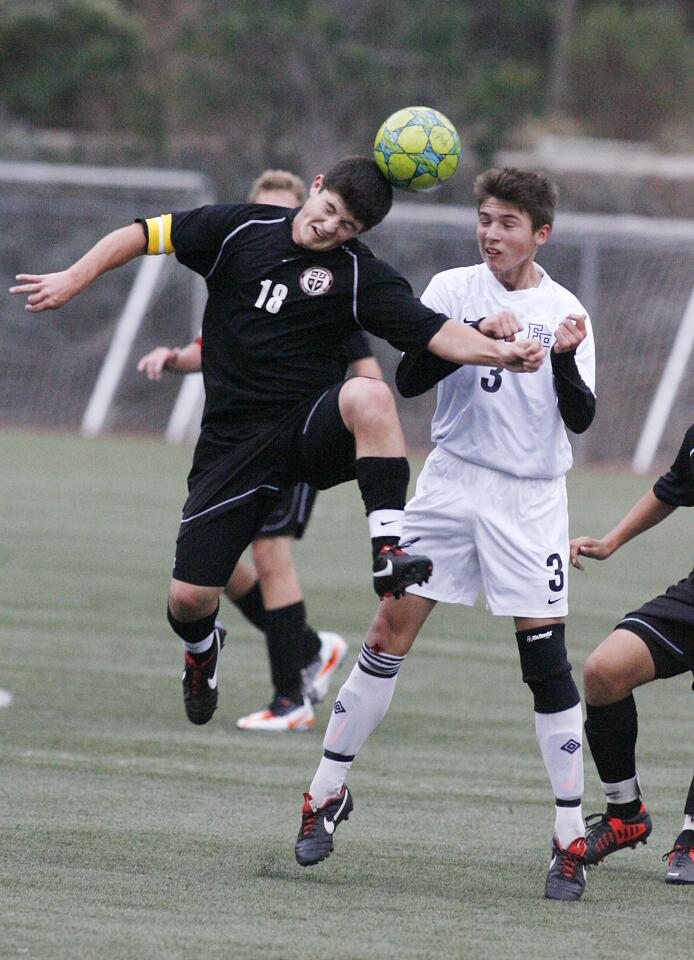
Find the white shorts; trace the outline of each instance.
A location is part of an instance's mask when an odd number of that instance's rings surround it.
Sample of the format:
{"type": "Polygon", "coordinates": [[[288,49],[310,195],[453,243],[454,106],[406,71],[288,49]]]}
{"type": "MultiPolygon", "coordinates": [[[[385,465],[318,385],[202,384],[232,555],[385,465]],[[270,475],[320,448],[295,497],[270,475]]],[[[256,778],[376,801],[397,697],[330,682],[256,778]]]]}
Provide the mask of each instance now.
{"type": "Polygon", "coordinates": [[[546,479],[519,478],[456,458],[436,448],[429,456],[418,479],[414,496],[406,505],[402,542],[414,537],[420,537],[415,549],[433,560],[433,573],[428,583],[408,588],[408,592],[438,601],[473,605],[483,587],[488,611],[496,615],[536,618],[563,617],[568,613],[567,582],[569,543],[565,477],[546,479]]]}

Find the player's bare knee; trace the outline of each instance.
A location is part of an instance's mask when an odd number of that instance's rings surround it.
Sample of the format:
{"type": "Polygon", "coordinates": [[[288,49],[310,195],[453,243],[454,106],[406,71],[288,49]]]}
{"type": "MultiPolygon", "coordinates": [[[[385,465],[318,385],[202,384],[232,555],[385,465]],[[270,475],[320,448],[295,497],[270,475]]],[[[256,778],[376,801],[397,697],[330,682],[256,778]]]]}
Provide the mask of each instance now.
{"type": "Polygon", "coordinates": [[[208,614],[215,606],[217,599],[216,591],[208,587],[191,584],[180,581],[174,581],[171,586],[169,596],[169,609],[175,618],[184,622],[196,620],[208,614]]]}
{"type": "Polygon", "coordinates": [[[340,407],[347,424],[354,431],[358,429],[368,429],[384,420],[389,420],[396,416],[396,409],[394,397],[388,385],[382,381],[358,377],[347,382],[340,393],[340,407]]]}
{"type": "Polygon", "coordinates": [[[624,698],[631,692],[631,687],[620,674],[619,670],[614,668],[611,660],[598,648],[589,655],[584,665],[583,674],[586,701],[594,706],[606,705],[624,698]]]}

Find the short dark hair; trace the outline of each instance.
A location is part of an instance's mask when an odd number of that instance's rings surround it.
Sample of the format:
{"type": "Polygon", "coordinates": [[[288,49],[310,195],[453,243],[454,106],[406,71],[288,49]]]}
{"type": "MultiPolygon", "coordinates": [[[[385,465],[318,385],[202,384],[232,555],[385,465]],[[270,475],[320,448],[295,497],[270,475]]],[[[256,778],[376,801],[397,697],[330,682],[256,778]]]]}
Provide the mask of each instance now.
{"type": "Polygon", "coordinates": [[[501,169],[493,168],[482,173],[475,179],[474,194],[477,200],[478,211],[482,203],[490,197],[513,204],[521,210],[529,214],[534,232],[546,224],[552,226],[559,193],[557,186],[542,173],[509,167],[501,169]]]}
{"type": "Polygon", "coordinates": [[[324,178],[323,189],[331,190],[338,194],[354,218],[363,224],[365,231],[370,229],[381,221],[391,208],[393,192],[392,187],[380,171],[375,161],[364,156],[350,156],[341,160],[329,169],[324,178]]]}

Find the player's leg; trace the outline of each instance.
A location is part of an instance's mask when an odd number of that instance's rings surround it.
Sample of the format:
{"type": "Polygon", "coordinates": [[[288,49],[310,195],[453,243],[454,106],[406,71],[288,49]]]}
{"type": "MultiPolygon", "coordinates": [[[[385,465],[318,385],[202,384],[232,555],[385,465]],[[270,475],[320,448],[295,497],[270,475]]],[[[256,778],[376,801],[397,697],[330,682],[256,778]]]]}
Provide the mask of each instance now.
{"type": "Polygon", "coordinates": [[[554,797],[553,851],[544,894],[551,899],[568,900],[580,898],[585,886],[585,869],[582,858],[586,839],[581,807],[583,788],[583,720],[579,696],[567,655],[564,619],[567,613],[568,519],[565,479],[544,480],[509,477],[496,471],[486,471],[486,485],[479,510],[476,537],[488,607],[493,614],[513,616],[523,679],[532,694],[535,734],[554,797]]]}
{"type": "Polygon", "coordinates": [[[352,798],[344,780],[358,752],[386,714],[394,693],[398,672],[421,627],[435,604],[432,600],[407,594],[398,603],[390,597],[382,602],[367,634],[356,664],[338,693],[323,741],[324,753],[304,800],[301,826],[295,848],[296,859],[302,865],[312,865],[326,858],[333,851],[333,834],[336,826],[350,814],[352,807],[352,798]]]}
{"type": "MultiPolygon", "coordinates": [[[[632,690],[660,676],[672,675],[671,657],[648,639],[622,623],[589,655],[584,666],[584,683],[586,703],[586,734],[607,802],[606,813],[589,815],[586,858],[588,863],[597,863],[611,853],[645,842],[652,829],[651,819],[642,801],[636,763],[636,745],[638,730],[637,708],[632,690]]],[[[640,631],[645,629],[645,622],[634,627],[640,631]]]]}
{"type": "Polygon", "coordinates": [[[169,594],[167,616],[172,629],[182,639],[185,650],[185,664],[183,678],[184,704],[191,723],[202,724],[208,722],[216,709],[218,696],[218,662],[223,640],[221,632],[216,625],[220,597],[240,556],[248,545],[267,511],[267,504],[259,498],[249,500],[244,506],[221,514],[206,522],[179,533],[173,574],[169,594]]]}
{"type": "Polygon", "coordinates": [[[302,429],[298,447],[298,469],[300,477],[321,489],[356,478],[359,486],[368,520],[374,561],[374,586],[379,596],[400,596],[408,585],[427,580],[431,572],[431,563],[427,556],[408,555],[400,544],[403,514],[409,478],[409,466],[406,458],[404,441],[392,393],[384,382],[357,376],[327,391],[310,413],[302,429]]]}
{"type": "Polygon", "coordinates": [[[230,602],[235,605],[248,622],[264,633],[265,629],[265,613],[258,575],[254,565],[241,559],[237,563],[224,591],[225,595],[230,602]]]}
{"type": "Polygon", "coordinates": [[[294,561],[293,550],[294,540],[301,538],[311,513],[317,491],[301,482],[285,492],[266,519],[253,544],[255,566],[258,572],[266,616],[266,638],[275,694],[267,706],[239,719],[236,726],[249,730],[297,731],[308,729],[314,723],[313,704],[325,698],[332,675],[344,658],[348,646],[341,636],[331,632],[316,632],[307,621],[303,593],[294,561]]]}
{"type": "Polygon", "coordinates": [[[683,828],[673,844],[673,848],[664,855],[662,859],[667,860],[666,882],[676,884],[689,884],[694,883],[694,777],[692,777],[685,805],[683,828]]]}

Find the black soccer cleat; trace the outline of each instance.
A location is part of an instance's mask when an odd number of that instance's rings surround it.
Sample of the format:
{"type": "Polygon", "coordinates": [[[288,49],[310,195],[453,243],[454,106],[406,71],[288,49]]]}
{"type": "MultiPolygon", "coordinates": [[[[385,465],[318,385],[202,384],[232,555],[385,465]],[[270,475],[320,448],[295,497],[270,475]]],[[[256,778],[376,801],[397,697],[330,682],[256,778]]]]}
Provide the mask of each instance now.
{"type": "Polygon", "coordinates": [[[586,842],[583,837],[577,838],[564,850],[555,836],[552,845],[552,857],[546,880],[545,891],[545,898],[554,900],[571,901],[579,900],[584,892],[586,884],[586,867],[584,857],[586,842]]]}
{"type": "Polygon", "coordinates": [[[585,860],[588,865],[596,865],[609,855],[619,850],[636,847],[639,842],[645,844],[652,830],[652,820],[642,803],[639,812],[634,818],[623,819],[606,814],[591,814],[586,819],[586,847],[585,860]]]}
{"type": "Polygon", "coordinates": [[[186,650],[185,657],[185,664],[182,680],[184,705],[188,718],[193,724],[202,725],[209,722],[216,709],[218,700],[218,665],[220,652],[224,644],[226,630],[220,624],[215,627],[212,645],[204,659],[197,660],[186,650]]]}
{"type": "Polygon", "coordinates": [[[411,555],[406,553],[404,549],[415,543],[418,537],[401,544],[384,544],[375,559],[373,565],[373,578],[374,588],[379,597],[383,598],[391,596],[397,599],[405,593],[406,587],[415,583],[419,585],[428,581],[433,570],[432,560],[423,555],[411,555]]]}
{"type": "Polygon", "coordinates": [[[673,849],[663,855],[663,860],[667,860],[668,864],[665,877],[665,882],[673,884],[694,884],[694,830],[684,830],[676,839],[673,849]]]}
{"type": "Polygon", "coordinates": [[[295,856],[298,863],[303,866],[314,865],[327,858],[334,849],[333,837],[337,824],[347,820],[353,809],[352,795],[344,784],[336,797],[330,798],[318,809],[310,794],[304,793],[304,802],[302,808],[302,821],[295,847],[295,856]]]}

